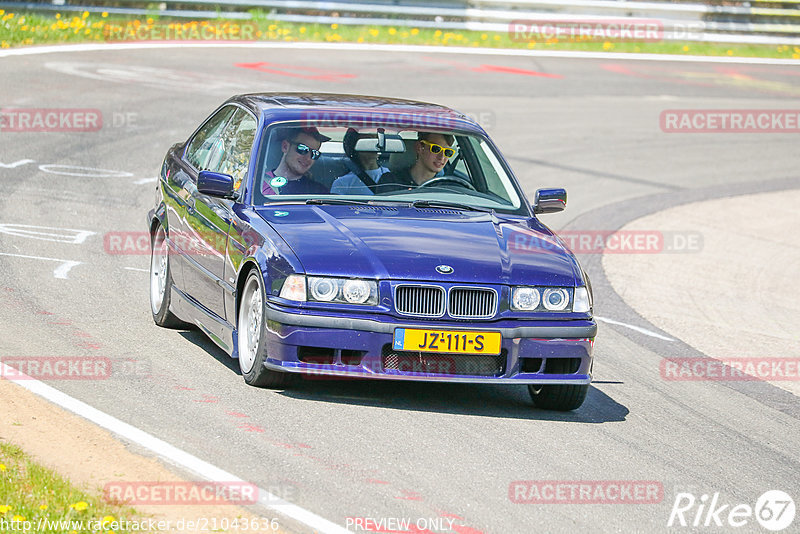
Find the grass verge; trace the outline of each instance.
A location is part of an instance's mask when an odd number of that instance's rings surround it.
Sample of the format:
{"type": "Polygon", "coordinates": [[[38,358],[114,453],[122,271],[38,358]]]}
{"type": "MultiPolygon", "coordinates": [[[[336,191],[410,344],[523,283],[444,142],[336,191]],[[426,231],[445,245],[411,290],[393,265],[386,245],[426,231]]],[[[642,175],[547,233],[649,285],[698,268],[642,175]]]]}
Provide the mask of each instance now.
{"type": "Polygon", "coordinates": [[[204,40],[215,41],[332,42],[449,46],[539,50],[577,50],[584,51],[777,58],[800,59],[800,47],[787,45],[735,45],[692,42],[631,42],[588,40],[579,41],[551,39],[541,42],[519,42],[507,32],[450,31],[402,26],[368,26],[303,24],[270,20],[268,15],[258,11],[252,11],[253,20],[247,21],[234,21],[220,18],[204,21],[176,21],[157,17],[111,17],[106,13],[95,15],[85,12],[79,15],[44,15],[36,13],[13,13],[0,10],[0,48],[64,43],[204,40]]]}
{"type": "Polygon", "coordinates": [[[5,442],[0,442],[0,532],[12,532],[17,531],[77,534],[99,532],[119,534],[129,531],[115,529],[121,521],[138,517],[133,508],[110,504],[77,488],[55,472],[32,461],[18,446],[5,442]]]}

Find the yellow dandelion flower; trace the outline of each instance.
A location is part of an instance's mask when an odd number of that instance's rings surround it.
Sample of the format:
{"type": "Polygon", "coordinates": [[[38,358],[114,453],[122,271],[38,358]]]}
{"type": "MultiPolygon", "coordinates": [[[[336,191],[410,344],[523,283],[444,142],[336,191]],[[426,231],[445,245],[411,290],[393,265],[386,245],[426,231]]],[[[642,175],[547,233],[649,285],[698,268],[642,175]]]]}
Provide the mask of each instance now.
{"type": "Polygon", "coordinates": [[[61,14],[59,13],[58,12],[55,16],[56,19],[61,19],[61,14]]]}
{"type": "Polygon", "coordinates": [[[305,34],[307,30],[305,26],[301,27],[300,26],[299,33],[304,34],[305,34]]]}
{"type": "Polygon", "coordinates": [[[86,35],[90,35],[91,33],[91,29],[87,28],[84,30],[84,34],[86,35]]]}
{"type": "Polygon", "coordinates": [[[793,59],[800,59],[800,53],[794,53],[792,56],[793,59]]]}
{"type": "Polygon", "coordinates": [[[148,18],[147,20],[147,24],[150,25],[151,25],[155,22],[154,21],[152,18],[148,18]]]}
{"type": "Polygon", "coordinates": [[[417,28],[413,28],[410,30],[410,34],[415,36],[419,34],[419,29],[417,28]]]}
{"type": "Polygon", "coordinates": [[[433,37],[438,38],[442,36],[442,31],[440,30],[436,30],[433,37]]]}
{"type": "Polygon", "coordinates": [[[390,35],[394,35],[398,32],[397,31],[394,27],[390,27],[388,31],[388,32],[390,35]]]}
{"type": "Polygon", "coordinates": [[[272,24],[268,26],[268,30],[270,31],[274,31],[277,30],[278,26],[276,24],[272,24]]]}
{"type": "Polygon", "coordinates": [[[78,534],[77,531],[73,530],[72,530],[67,534],[78,534]]]}
{"type": "Polygon", "coordinates": [[[39,506],[39,510],[47,510],[48,506],[47,504],[43,504],[39,506]]]}
{"type": "Polygon", "coordinates": [[[287,37],[284,37],[284,41],[289,42],[294,41],[293,37],[289,36],[285,36],[287,37]]]}
{"type": "Polygon", "coordinates": [[[365,41],[364,38],[365,37],[359,36],[357,40],[358,43],[363,43],[365,41]]]}
{"type": "Polygon", "coordinates": [[[2,15],[6,12],[4,10],[0,9],[0,15],[2,15]]]}
{"type": "Polygon", "coordinates": [[[84,11],[82,15],[82,18],[85,19],[89,17],[89,13],[88,11],[84,11]]]}
{"type": "Polygon", "coordinates": [[[481,35],[481,40],[487,40],[488,38],[488,34],[485,33],[481,35]]]}
{"type": "Polygon", "coordinates": [[[800,54],[800,48],[796,47],[794,47],[794,52],[800,54]]]}
{"type": "Polygon", "coordinates": [[[107,523],[115,522],[116,518],[115,517],[111,515],[107,515],[102,518],[101,524],[105,527],[107,523]]]}
{"type": "Polygon", "coordinates": [[[20,515],[14,515],[11,521],[14,522],[21,522],[25,521],[25,517],[20,515]]]}
{"type": "Polygon", "coordinates": [[[493,39],[496,41],[498,41],[502,38],[498,35],[494,35],[493,39]]]}
{"type": "Polygon", "coordinates": [[[83,511],[87,509],[89,504],[83,501],[78,502],[70,505],[70,509],[71,507],[77,511],[83,511]]]}
{"type": "Polygon", "coordinates": [[[339,25],[336,23],[334,23],[330,25],[331,29],[335,30],[338,29],[339,25]]]}
{"type": "MultiPolygon", "coordinates": [[[[0,505],[0,515],[5,515],[7,512],[11,510],[11,506],[9,505],[0,505]]],[[[7,45],[7,44],[4,40],[2,43],[3,45],[7,45]]]]}
{"type": "Polygon", "coordinates": [[[109,12],[102,12],[101,15],[102,18],[107,18],[109,14],[107,13],[109,12]]]}
{"type": "Polygon", "coordinates": [[[6,471],[7,468],[6,467],[4,464],[0,463],[0,472],[5,471],[6,471]]]}
{"type": "Polygon", "coordinates": [[[688,52],[689,51],[689,47],[688,45],[684,45],[682,48],[683,53],[684,52],[688,52]]]}
{"type": "Polygon", "coordinates": [[[613,49],[614,45],[612,42],[607,41],[603,43],[603,48],[604,50],[608,50],[613,49]]]}
{"type": "Polygon", "coordinates": [[[378,36],[380,30],[373,28],[369,30],[369,34],[374,37],[378,36]]]}
{"type": "Polygon", "coordinates": [[[534,48],[536,44],[536,43],[532,41],[530,42],[529,42],[527,47],[530,48],[534,48]]]}
{"type": "Polygon", "coordinates": [[[728,56],[732,56],[733,55],[733,51],[729,49],[728,51],[727,49],[727,54],[728,56]]]}
{"type": "Polygon", "coordinates": [[[14,13],[8,13],[6,16],[8,20],[10,20],[14,18],[14,13]]]}

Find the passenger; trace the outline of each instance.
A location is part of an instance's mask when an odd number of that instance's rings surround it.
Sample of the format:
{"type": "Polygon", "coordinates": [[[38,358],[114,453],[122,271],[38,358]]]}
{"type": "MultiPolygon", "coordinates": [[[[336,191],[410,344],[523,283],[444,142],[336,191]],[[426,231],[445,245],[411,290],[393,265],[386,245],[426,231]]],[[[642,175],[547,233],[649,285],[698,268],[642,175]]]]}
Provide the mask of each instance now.
{"type": "Polygon", "coordinates": [[[282,134],[281,149],[283,154],[279,165],[274,169],[265,173],[262,183],[262,194],[267,195],[277,195],[328,194],[327,188],[323,185],[312,180],[307,174],[310,170],[320,155],[319,149],[322,143],[331,139],[323,135],[314,127],[291,128],[282,134]]]}
{"type": "Polygon", "coordinates": [[[455,150],[451,148],[455,140],[453,135],[428,132],[418,132],[418,139],[414,145],[416,154],[416,161],[411,167],[387,173],[380,178],[379,191],[387,191],[410,190],[422,185],[440,174],[450,157],[454,156],[455,150]]]}
{"type": "Polygon", "coordinates": [[[345,154],[348,158],[347,163],[350,172],[336,179],[333,183],[331,189],[331,194],[343,194],[372,195],[376,185],[382,175],[389,173],[389,169],[378,164],[378,152],[355,151],[356,142],[360,139],[373,137],[377,139],[377,135],[359,134],[354,128],[349,128],[346,133],[342,142],[345,154]]]}

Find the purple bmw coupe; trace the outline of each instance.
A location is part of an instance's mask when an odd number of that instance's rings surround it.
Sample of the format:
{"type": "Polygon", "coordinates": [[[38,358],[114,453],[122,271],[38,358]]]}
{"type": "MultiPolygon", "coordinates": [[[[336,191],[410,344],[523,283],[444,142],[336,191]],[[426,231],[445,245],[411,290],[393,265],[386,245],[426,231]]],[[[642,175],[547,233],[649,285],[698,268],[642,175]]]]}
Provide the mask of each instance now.
{"type": "Polygon", "coordinates": [[[168,327],[196,326],[238,362],[246,384],[285,388],[298,374],[381,379],[526,385],[536,407],[572,411],[584,402],[592,375],[592,348],[597,329],[592,313],[592,291],[587,275],[561,239],[539,221],[538,215],[565,209],[567,193],[562,189],[539,189],[530,205],[507,162],[482,128],[467,116],[443,106],[414,101],[353,95],[271,93],[234,96],[216,109],[187,140],[170,148],[163,163],[154,206],[147,215],[152,245],[150,285],[151,312],[157,325],[168,327]]]}

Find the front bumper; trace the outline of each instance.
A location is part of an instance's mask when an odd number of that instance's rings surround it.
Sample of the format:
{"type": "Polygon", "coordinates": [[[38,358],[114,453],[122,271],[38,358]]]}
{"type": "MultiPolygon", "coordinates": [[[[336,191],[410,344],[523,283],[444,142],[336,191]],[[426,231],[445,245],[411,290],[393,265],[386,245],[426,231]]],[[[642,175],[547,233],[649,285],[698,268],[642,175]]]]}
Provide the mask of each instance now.
{"type": "Polygon", "coordinates": [[[598,325],[591,319],[563,321],[505,321],[498,323],[451,321],[401,321],[389,316],[378,316],[374,319],[340,317],[292,313],[267,305],[267,359],[264,364],[269,369],[303,374],[313,377],[363,378],[446,382],[544,384],[589,384],[591,380],[593,347],[598,325]],[[438,330],[495,331],[502,333],[501,354],[493,360],[482,356],[395,351],[392,347],[394,331],[398,328],[422,328],[438,330]]]}

